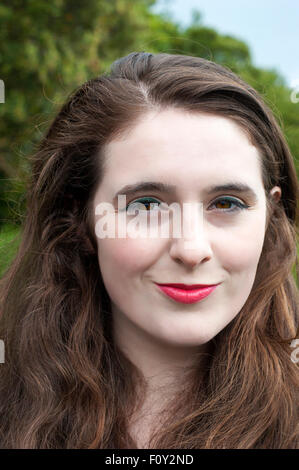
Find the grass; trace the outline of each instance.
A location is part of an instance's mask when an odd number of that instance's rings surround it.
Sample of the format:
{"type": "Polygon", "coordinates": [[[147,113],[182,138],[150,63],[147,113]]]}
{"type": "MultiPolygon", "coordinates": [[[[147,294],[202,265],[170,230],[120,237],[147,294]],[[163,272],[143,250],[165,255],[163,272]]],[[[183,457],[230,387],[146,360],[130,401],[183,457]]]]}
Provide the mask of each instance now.
{"type": "Polygon", "coordinates": [[[20,230],[19,226],[10,224],[5,224],[0,227],[0,279],[8,267],[15,255],[16,254],[20,239],[18,237],[20,230]]]}

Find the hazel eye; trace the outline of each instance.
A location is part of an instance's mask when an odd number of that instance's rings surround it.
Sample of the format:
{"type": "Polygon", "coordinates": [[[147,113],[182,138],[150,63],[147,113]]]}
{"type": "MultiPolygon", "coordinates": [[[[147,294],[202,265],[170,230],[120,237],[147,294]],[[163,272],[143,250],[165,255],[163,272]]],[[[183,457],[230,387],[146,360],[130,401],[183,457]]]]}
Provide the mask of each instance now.
{"type": "Polygon", "coordinates": [[[218,206],[215,211],[226,212],[231,212],[229,213],[236,212],[249,208],[249,205],[246,204],[237,199],[229,197],[222,197],[217,199],[217,200],[213,202],[212,206],[218,206]]]}

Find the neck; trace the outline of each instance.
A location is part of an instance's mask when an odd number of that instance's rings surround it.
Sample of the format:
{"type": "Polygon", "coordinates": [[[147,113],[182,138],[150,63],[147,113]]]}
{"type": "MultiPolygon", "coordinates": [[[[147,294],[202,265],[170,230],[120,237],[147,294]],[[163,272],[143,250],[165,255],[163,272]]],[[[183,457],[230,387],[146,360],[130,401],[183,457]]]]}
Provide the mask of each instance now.
{"type": "Polygon", "coordinates": [[[113,317],[113,335],[114,341],[121,350],[138,369],[142,374],[147,384],[148,393],[153,393],[162,389],[167,390],[168,387],[178,387],[182,384],[187,373],[191,370],[195,368],[200,372],[200,365],[210,351],[210,342],[203,345],[188,345],[172,344],[164,342],[158,338],[148,334],[145,330],[139,328],[120,312],[116,312],[113,317]]]}

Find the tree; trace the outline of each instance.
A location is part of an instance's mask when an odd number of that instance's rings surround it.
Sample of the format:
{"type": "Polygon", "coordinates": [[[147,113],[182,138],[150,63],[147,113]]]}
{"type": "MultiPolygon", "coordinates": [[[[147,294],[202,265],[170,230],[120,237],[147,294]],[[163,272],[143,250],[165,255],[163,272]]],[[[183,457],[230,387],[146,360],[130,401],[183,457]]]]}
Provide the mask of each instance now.
{"type": "Polygon", "coordinates": [[[200,56],[229,67],[247,81],[260,92],[281,123],[299,169],[299,104],[292,103],[290,99],[291,90],[287,87],[283,78],[274,70],[267,70],[255,67],[252,63],[249,47],[242,41],[231,36],[219,34],[216,30],[203,26],[200,11],[193,10],[191,25],[186,28],[181,27],[166,14],[154,14],[151,9],[155,4],[156,0],[69,0],[52,0],[48,2],[40,0],[3,0],[0,5],[0,77],[5,83],[5,103],[0,105],[0,223],[8,219],[20,221],[25,208],[24,194],[30,170],[26,156],[32,152],[69,92],[87,80],[106,71],[115,59],[134,51],[162,52],[200,56]]]}
{"type": "Polygon", "coordinates": [[[40,0],[6,0],[0,4],[0,42],[1,46],[0,65],[0,78],[5,82],[6,100],[0,107],[0,222],[11,218],[18,221],[24,211],[24,193],[30,170],[26,156],[32,151],[69,92],[91,77],[101,74],[117,56],[137,47],[137,40],[147,28],[147,19],[153,0],[87,0],[83,2],[76,0],[52,0],[48,2],[40,0]]]}

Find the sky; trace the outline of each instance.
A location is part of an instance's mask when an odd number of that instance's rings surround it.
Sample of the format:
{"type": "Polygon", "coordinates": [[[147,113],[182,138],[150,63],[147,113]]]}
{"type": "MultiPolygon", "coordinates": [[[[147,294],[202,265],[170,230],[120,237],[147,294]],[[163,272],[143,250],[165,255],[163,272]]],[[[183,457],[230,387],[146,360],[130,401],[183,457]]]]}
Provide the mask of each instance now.
{"type": "Polygon", "coordinates": [[[157,14],[166,11],[170,13],[172,20],[184,27],[190,25],[192,9],[198,9],[202,14],[202,24],[216,29],[218,33],[231,35],[246,42],[250,49],[253,64],[258,67],[270,69],[274,69],[284,77],[288,86],[293,87],[299,85],[299,0],[157,0],[156,5],[150,9],[157,14]]]}

